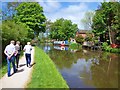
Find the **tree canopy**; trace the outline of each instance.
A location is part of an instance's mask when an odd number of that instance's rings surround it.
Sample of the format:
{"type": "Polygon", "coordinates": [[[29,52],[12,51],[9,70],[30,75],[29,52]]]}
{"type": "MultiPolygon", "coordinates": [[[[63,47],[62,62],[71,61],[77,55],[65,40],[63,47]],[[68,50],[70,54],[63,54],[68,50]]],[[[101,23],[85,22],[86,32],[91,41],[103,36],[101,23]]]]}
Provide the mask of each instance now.
{"type": "Polygon", "coordinates": [[[3,21],[2,24],[2,43],[3,49],[5,45],[9,44],[10,41],[13,40],[17,41],[18,40],[23,44],[30,40],[31,37],[28,36],[28,28],[27,30],[28,27],[24,24],[20,23],[19,25],[15,23],[15,22],[11,20],[6,20],[8,21],[3,21]]]}
{"type": "Polygon", "coordinates": [[[120,15],[120,8],[119,10],[120,6],[120,3],[118,2],[105,2],[101,3],[100,9],[99,7],[97,11],[96,9],[95,17],[94,15],[93,20],[92,28],[94,29],[93,31],[96,36],[101,36],[103,37],[103,41],[105,42],[107,41],[111,44],[116,42],[117,40],[117,42],[120,41],[120,17],[119,19],[120,15]]]}
{"type": "Polygon", "coordinates": [[[17,23],[21,22],[24,23],[28,26],[29,26],[30,29],[34,31],[35,35],[39,35],[39,32],[45,32],[45,23],[44,23],[46,19],[46,18],[43,13],[43,8],[36,2],[24,2],[20,4],[19,5],[16,9],[17,11],[15,17],[14,15],[14,19],[17,23]]]}
{"type": "Polygon", "coordinates": [[[67,40],[72,37],[75,37],[76,33],[76,32],[78,29],[77,25],[72,23],[71,20],[67,20],[62,18],[57,20],[52,24],[51,23],[50,30],[50,37],[53,39],[63,40],[67,40]]]}

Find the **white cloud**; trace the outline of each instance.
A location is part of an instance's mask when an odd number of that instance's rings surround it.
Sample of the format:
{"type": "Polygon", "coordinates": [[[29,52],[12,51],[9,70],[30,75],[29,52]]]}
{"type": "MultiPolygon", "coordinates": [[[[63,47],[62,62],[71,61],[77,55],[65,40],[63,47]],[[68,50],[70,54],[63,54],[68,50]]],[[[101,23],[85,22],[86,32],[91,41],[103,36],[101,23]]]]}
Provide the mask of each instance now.
{"type": "Polygon", "coordinates": [[[45,13],[51,13],[59,9],[61,6],[60,2],[56,2],[58,1],[54,2],[50,1],[52,0],[48,0],[45,2],[46,1],[42,1],[41,0],[40,5],[44,7],[43,10],[44,8],[45,13]]]}
{"type": "Polygon", "coordinates": [[[55,5],[51,4],[49,5],[48,3],[50,2],[47,2],[43,4],[47,4],[45,5],[43,7],[45,11],[46,12],[48,12],[49,9],[49,13],[46,13],[45,12],[46,17],[52,21],[55,21],[56,19],[63,18],[71,20],[72,22],[77,24],[79,28],[83,29],[83,27],[81,23],[80,22],[83,17],[84,17],[84,13],[89,10],[89,9],[85,3],[80,3],[80,2],[76,4],[69,5],[68,7],[60,7],[62,6],[59,2],[58,6],[59,4],[60,6],[56,8],[56,12],[55,10],[52,10],[54,9],[50,7],[53,7],[55,5]],[[52,5],[53,5],[53,6],[49,6],[52,5]],[[47,6],[49,7],[46,7],[47,6]]]}

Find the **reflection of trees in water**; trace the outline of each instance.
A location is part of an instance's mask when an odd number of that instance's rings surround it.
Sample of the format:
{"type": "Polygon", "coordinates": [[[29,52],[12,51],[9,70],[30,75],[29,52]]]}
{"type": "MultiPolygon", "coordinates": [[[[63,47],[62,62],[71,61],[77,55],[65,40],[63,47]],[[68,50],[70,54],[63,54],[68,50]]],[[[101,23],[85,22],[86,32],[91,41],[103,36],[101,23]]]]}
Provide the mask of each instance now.
{"type": "Polygon", "coordinates": [[[92,52],[88,51],[87,53],[83,53],[83,51],[82,50],[77,52],[73,53],[69,51],[61,51],[53,49],[54,50],[50,50],[48,54],[49,54],[50,57],[59,68],[64,68],[62,67],[70,68],[72,65],[73,64],[77,63],[78,60],[81,60],[85,59],[86,61],[87,63],[87,61],[96,57],[97,58],[99,53],[92,52]]]}
{"type": "Polygon", "coordinates": [[[72,67],[73,64],[77,63],[78,60],[82,60],[84,59],[87,63],[90,59],[92,63],[90,68],[90,72],[87,73],[85,67],[84,69],[81,73],[80,71],[80,78],[83,79],[84,82],[89,85],[94,85],[96,87],[100,88],[111,87],[109,88],[117,87],[118,85],[118,61],[120,58],[120,57],[117,56],[119,55],[104,52],[94,51],[90,51],[84,52],[81,50],[82,51],[78,51],[74,53],[73,53],[69,51],[61,51],[53,49],[48,52],[50,53],[48,53],[50,57],[54,62],[57,66],[57,67],[61,69],[65,67],[68,68],[72,67]]]}
{"type": "Polygon", "coordinates": [[[109,88],[107,87],[112,88],[117,88],[118,86],[118,59],[117,55],[116,58],[114,58],[110,56],[114,54],[104,54],[102,55],[107,55],[102,57],[104,58],[100,58],[99,59],[99,65],[94,63],[93,63],[91,67],[92,81],[87,81],[90,79],[85,79],[86,81],[85,80],[86,83],[90,82],[94,85],[99,88],[106,88],[104,87],[109,88]],[[106,57],[106,60],[105,58],[106,57]]]}
{"type": "Polygon", "coordinates": [[[54,50],[50,50],[49,55],[50,57],[58,67],[62,69],[63,67],[70,68],[73,63],[77,61],[77,57],[73,54],[75,53],[71,53],[68,51],[64,51],[54,50]]]}

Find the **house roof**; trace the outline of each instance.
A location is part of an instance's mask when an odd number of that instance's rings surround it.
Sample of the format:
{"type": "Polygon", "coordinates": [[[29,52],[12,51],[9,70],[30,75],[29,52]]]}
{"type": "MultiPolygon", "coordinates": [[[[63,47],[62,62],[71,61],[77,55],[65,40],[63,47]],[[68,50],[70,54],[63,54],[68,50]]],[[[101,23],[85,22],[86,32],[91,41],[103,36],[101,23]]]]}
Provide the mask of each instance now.
{"type": "Polygon", "coordinates": [[[80,30],[76,33],[81,34],[92,33],[92,31],[90,30],[80,30]]]}

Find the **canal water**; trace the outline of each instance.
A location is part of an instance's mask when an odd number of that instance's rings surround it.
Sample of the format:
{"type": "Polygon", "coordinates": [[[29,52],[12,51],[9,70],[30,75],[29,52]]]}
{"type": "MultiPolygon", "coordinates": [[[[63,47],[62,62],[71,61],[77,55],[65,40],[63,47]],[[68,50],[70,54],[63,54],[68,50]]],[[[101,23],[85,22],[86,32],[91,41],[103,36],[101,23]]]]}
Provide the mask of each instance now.
{"type": "Polygon", "coordinates": [[[51,44],[43,44],[39,46],[41,48],[48,54],[55,64],[57,68],[63,77],[66,81],[69,87],[72,88],[118,88],[118,60],[120,60],[120,58],[118,54],[109,53],[100,51],[93,51],[85,49],[77,50],[72,50],[67,47],[54,46],[51,44]]]}

